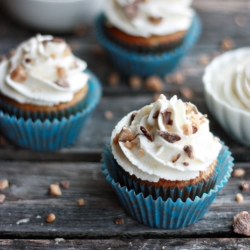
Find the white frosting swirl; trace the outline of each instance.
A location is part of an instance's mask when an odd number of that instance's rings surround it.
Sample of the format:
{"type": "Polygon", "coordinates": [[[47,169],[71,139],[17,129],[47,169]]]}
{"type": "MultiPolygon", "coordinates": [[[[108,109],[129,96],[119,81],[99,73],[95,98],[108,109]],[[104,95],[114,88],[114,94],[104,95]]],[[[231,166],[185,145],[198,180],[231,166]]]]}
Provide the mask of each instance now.
{"type": "Polygon", "coordinates": [[[42,106],[52,106],[60,103],[72,101],[75,93],[86,85],[89,77],[86,73],[81,72],[87,68],[87,63],[74,56],[66,43],[62,40],[55,39],[51,36],[44,36],[38,35],[19,45],[11,58],[0,63],[0,91],[6,96],[20,103],[30,104],[42,106]],[[16,81],[11,75],[16,68],[20,65],[25,72],[26,76],[24,81],[20,82],[16,81]],[[59,80],[62,80],[67,83],[67,86],[61,86],[55,83],[59,80]],[[58,69],[62,70],[62,76],[58,73],[58,69]]]}
{"type": "Polygon", "coordinates": [[[200,171],[205,171],[209,166],[217,157],[221,148],[221,144],[215,140],[209,129],[209,121],[199,113],[194,105],[184,103],[175,96],[169,100],[162,94],[156,102],[144,107],[138,111],[132,123],[131,118],[134,112],[130,113],[119,122],[113,131],[111,139],[112,151],[115,158],[120,166],[131,175],[135,175],[138,178],[156,183],[161,178],[168,180],[189,180],[198,176],[200,171]],[[125,142],[120,140],[116,141],[117,136],[125,125],[133,134],[137,135],[135,139],[131,141],[133,146],[132,148],[127,147],[125,142]],[[173,142],[165,140],[159,133],[159,131],[173,133],[181,140],[173,142]],[[165,119],[162,113],[167,110],[171,112],[172,125],[166,125],[165,119]],[[188,134],[183,130],[186,125],[189,126],[195,125],[198,129],[188,134]],[[149,133],[154,137],[152,142],[142,133],[141,126],[147,129],[149,133]],[[194,154],[192,158],[184,149],[185,146],[192,146],[194,154]],[[174,161],[177,155],[179,155],[178,161],[174,161]],[[159,116],[155,116],[159,110],[159,116]]]}
{"type": "Polygon", "coordinates": [[[191,24],[194,15],[194,11],[189,7],[192,1],[190,0],[149,0],[144,2],[140,2],[138,5],[137,15],[132,19],[127,17],[124,12],[123,7],[134,2],[133,0],[109,0],[106,5],[105,14],[109,22],[115,27],[130,35],[135,36],[143,37],[147,38],[153,35],[165,35],[175,33],[175,32],[188,30],[191,24]],[[152,23],[149,19],[149,17],[161,17],[162,19],[160,23],[156,24],[152,23]]]}

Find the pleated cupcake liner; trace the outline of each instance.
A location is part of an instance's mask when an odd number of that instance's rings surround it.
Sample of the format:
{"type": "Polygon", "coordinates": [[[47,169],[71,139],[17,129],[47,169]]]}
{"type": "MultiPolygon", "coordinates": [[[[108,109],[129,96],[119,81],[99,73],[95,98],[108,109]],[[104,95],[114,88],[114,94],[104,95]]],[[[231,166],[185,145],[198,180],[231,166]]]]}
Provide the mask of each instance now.
{"type": "Polygon", "coordinates": [[[174,201],[180,198],[184,202],[189,198],[193,201],[197,196],[202,198],[203,193],[209,193],[210,189],[214,188],[218,174],[218,170],[217,167],[212,175],[206,180],[199,182],[195,185],[184,186],[183,189],[176,187],[171,189],[170,187],[164,188],[162,187],[158,188],[153,185],[144,183],[143,185],[140,180],[133,178],[126,172],[117,164],[115,171],[117,171],[118,181],[122,187],[125,186],[129,190],[134,190],[136,194],[143,193],[144,197],[152,195],[153,199],[160,197],[165,201],[170,198],[174,201]]]}
{"type": "Polygon", "coordinates": [[[170,198],[164,200],[161,196],[156,199],[151,195],[144,196],[143,191],[137,194],[134,189],[128,190],[127,186],[122,186],[118,181],[119,178],[116,170],[117,164],[108,145],[104,148],[102,156],[102,171],[107,180],[111,185],[122,205],[129,215],[134,219],[143,224],[153,227],[164,229],[175,229],[188,226],[200,220],[208,210],[218,193],[226,184],[231,174],[233,166],[233,158],[231,157],[231,153],[223,143],[222,148],[219,154],[217,167],[218,173],[215,185],[208,193],[203,193],[202,197],[196,196],[193,201],[188,197],[185,202],[178,198],[175,202],[170,198]]]}
{"type": "Polygon", "coordinates": [[[34,120],[31,118],[25,119],[22,117],[16,117],[15,115],[11,115],[0,110],[0,129],[2,134],[12,143],[24,148],[27,148],[33,151],[51,151],[69,146],[75,143],[79,135],[81,130],[99,102],[101,95],[101,85],[98,79],[88,70],[87,72],[90,76],[88,93],[85,98],[85,108],[73,114],[71,114],[67,117],[55,117],[52,119],[46,119],[43,121],[38,118],[34,120]]]}
{"type": "Polygon", "coordinates": [[[180,60],[191,48],[196,42],[200,36],[202,27],[200,19],[198,15],[196,14],[193,19],[191,26],[184,38],[182,44],[173,50],[161,53],[138,53],[129,50],[117,44],[105,34],[105,30],[103,26],[105,19],[103,14],[98,17],[96,22],[95,31],[97,39],[100,43],[106,50],[108,54],[110,60],[114,67],[116,67],[119,72],[125,76],[137,75],[138,76],[145,77],[153,75],[165,76],[167,74],[173,71],[178,64],[180,60]]]}

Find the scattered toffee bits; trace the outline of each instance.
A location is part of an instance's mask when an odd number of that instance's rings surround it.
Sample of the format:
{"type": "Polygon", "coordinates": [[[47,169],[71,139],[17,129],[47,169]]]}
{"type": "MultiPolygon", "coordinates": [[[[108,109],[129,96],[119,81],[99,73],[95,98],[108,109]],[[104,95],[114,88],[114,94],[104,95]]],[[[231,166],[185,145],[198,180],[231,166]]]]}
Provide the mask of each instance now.
{"type": "Polygon", "coordinates": [[[198,128],[194,125],[192,125],[192,133],[195,134],[198,130],[198,128]]]}
{"type": "Polygon", "coordinates": [[[148,140],[152,142],[154,138],[153,137],[151,134],[145,127],[141,126],[140,125],[140,129],[148,140]]]}
{"type": "Polygon", "coordinates": [[[186,153],[190,159],[194,159],[194,149],[192,145],[185,145],[183,149],[186,153]]]}
{"type": "Polygon", "coordinates": [[[249,189],[249,183],[247,182],[242,182],[240,185],[240,189],[243,191],[245,191],[249,189]]]}
{"type": "Polygon", "coordinates": [[[22,65],[18,65],[11,73],[10,76],[12,80],[16,82],[23,83],[27,78],[27,74],[25,69],[22,65]]]}
{"type": "Polygon", "coordinates": [[[124,223],[124,219],[122,218],[118,218],[114,220],[114,223],[117,225],[123,225],[124,223]]]}
{"type": "Polygon", "coordinates": [[[141,78],[137,76],[131,76],[128,81],[129,81],[129,86],[130,84],[131,89],[136,90],[141,88],[143,84],[143,82],[141,78]]]}
{"type": "Polygon", "coordinates": [[[143,149],[139,149],[138,152],[140,156],[145,156],[145,153],[143,149]]]}
{"type": "Polygon", "coordinates": [[[148,77],[145,81],[145,87],[150,90],[152,91],[159,92],[163,89],[163,83],[160,77],[156,76],[150,76],[152,77],[148,77]]]}
{"type": "Polygon", "coordinates": [[[242,212],[241,212],[235,216],[234,215],[233,224],[234,232],[240,234],[247,235],[245,236],[250,236],[250,216],[248,212],[244,211],[242,212]]]}
{"type": "Polygon", "coordinates": [[[25,62],[27,63],[31,63],[32,61],[32,59],[30,58],[25,58],[25,62]]]}
{"type": "Polygon", "coordinates": [[[154,24],[156,25],[160,23],[161,23],[163,18],[161,17],[155,17],[152,16],[148,17],[149,21],[154,24]]]}
{"type": "Polygon", "coordinates": [[[66,70],[64,67],[58,67],[56,68],[57,74],[57,76],[61,79],[66,78],[67,75],[66,70]]]}
{"type": "Polygon", "coordinates": [[[159,134],[161,137],[170,143],[173,143],[178,141],[181,140],[181,137],[178,135],[177,134],[163,131],[160,131],[159,134]]]}
{"type": "Polygon", "coordinates": [[[6,197],[4,194],[0,194],[0,203],[1,205],[4,201],[6,197]]]}
{"type": "Polygon", "coordinates": [[[229,50],[233,49],[235,44],[234,45],[234,41],[233,40],[229,38],[226,38],[222,40],[221,45],[221,49],[226,51],[229,50]]]}
{"type": "Polygon", "coordinates": [[[104,116],[106,120],[112,120],[113,118],[113,113],[110,111],[105,111],[104,116]]]}
{"type": "Polygon", "coordinates": [[[65,88],[69,87],[69,83],[64,79],[60,79],[56,81],[55,80],[55,84],[56,84],[61,87],[65,87],[65,88]]]}
{"type": "Polygon", "coordinates": [[[84,206],[85,204],[85,200],[81,199],[78,199],[77,202],[79,206],[84,206]]]}
{"type": "Polygon", "coordinates": [[[9,183],[8,180],[4,179],[6,180],[0,180],[0,191],[5,189],[9,187],[9,183]]]}
{"type": "Polygon", "coordinates": [[[113,72],[109,75],[108,80],[108,84],[111,86],[117,86],[119,82],[119,77],[118,73],[114,72],[113,72]]]}
{"type": "Polygon", "coordinates": [[[235,199],[237,202],[242,202],[244,199],[243,195],[239,193],[237,193],[235,199]]]}
{"type": "Polygon", "coordinates": [[[158,112],[157,110],[153,116],[154,119],[157,119],[159,115],[160,111],[159,109],[158,112]]]}
{"type": "Polygon", "coordinates": [[[245,170],[241,168],[237,168],[239,169],[235,169],[232,175],[234,177],[241,177],[245,175],[245,170]]]}
{"type": "Polygon", "coordinates": [[[167,109],[168,110],[166,110],[161,113],[163,117],[164,121],[166,125],[171,125],[172,127],[173,123],[173,119],[172,121],[171,118],[172,112],[167,109]]]}
{"type": "Polygon", "coordinates": [[[54,214],[52,213],[48,215],[46,219],[46,222],[50,223],[54,221],[56,218],[54,214]]]}
{"type": "Polygon", "coordinates": [[[65,188],[63,189],[68,189],[70,185],[70,182],[68,180],[65,180],[61,181],[60,185],[61,183],[61,187],[65,188]]]}
{"type": "Polygon", "coordinates": [[[113,143],[116,144],[118,144],[119,138],[119,134],[115,134],[117,135],[113,138],[113,143]]]}
{"type": "Polygon", "coordinates": [[[133,147],[133,143],[128,141],[126,141],[125,143],[124,141],[124,146],[129,149],[132,149],[133,147]]]}
{"type": "Polygon", "coordinates": [[[180,158],[181,154],[177,154],[179,155],[174,156],[172,160],[173,164],[174,163],[180,158]]]}
{"type": "Polygon", "coordinates": [[[129,127],[124,126],[120,132],[118,136],[118,141],[124,142],[129,141],[130,141],[134,140],[136,136],[132,131],[127,128],[129,127]]]}
{"type": "Polygon", "coordinates": [[[61,196],[62,195],[61,190],[58,184],[51,184],[49,188],[49,191],[50,195],[55,196],[61,196]]]}
{"type": "Polygon", "coordinates": [[[189,166],[189,163],[187,162],[183,162],[184,167],[185,166],[189,166]]]}
{"type": "Polygon", "coordinates": [[[191,125],[187,123],[186,123],[184,124],[183,124],[182,128],[184,136],[185,135],[191,135],[193,133],[193,129],[191,125]]]}
{"type": "Polygon", "coordinates": [[[183,97],[185,97],[187,99],[192,99],[194,95],[194,93],[190,88],[186,87],[182,87],[180,90],[181,93],[183,97]]]}

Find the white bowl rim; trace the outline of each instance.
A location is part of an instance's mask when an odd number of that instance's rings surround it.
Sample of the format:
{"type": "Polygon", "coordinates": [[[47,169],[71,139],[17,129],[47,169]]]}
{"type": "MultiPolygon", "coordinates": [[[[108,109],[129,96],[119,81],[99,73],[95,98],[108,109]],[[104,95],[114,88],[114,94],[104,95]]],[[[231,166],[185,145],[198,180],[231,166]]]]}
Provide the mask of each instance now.
{"type": "Polygon", "coordinates": [[[237,108],[231,106],[226,102],[221,100],[216,92],[216,94],[215,94],[211,92],[212,88],[208,86],[211,85],[209,86],[213,85],[207,80],[208,77],[211,73],[212,69],[211,69],[214,64],[218,62],[216,61],[221,61],[223,58],[231,55],[232,56],[244,50],[249,50],[250,53],[250,47],[244,47],[240,48],[226,52],[219,56],[215,58],[206,66],[202,79],[205,91],[206,92],[210,94],[211,98],[212,98],[218,103],[229,110],[233,112],[237,112],[245,116],[247,116],[247,118],[250,118],[250,112],[237,108]]]}

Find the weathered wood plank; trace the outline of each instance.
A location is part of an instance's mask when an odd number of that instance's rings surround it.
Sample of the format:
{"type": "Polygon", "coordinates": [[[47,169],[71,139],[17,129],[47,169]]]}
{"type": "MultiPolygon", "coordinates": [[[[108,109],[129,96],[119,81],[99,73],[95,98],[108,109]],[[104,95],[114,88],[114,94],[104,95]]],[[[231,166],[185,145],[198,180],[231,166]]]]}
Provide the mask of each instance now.
{"type": "MultiPolygon", "coordinates": [[[[103,97],[92,117],[87,123],[74,147],[60,150],[53,153],[36,153],[26,150],[18,149],[13,146],[8,145],[6,146],[0,147],[0,159],[5,160],[40,160],[45,161],[52,160],[56,161],[60,160],[77,161],[99,161],[102,150],[105,144],[109,141],[112,130],[119,120],[130,111],[136,110],[147,104],[151,103],[153,100],[152,95],[145,95],[143,96],[135,96],[103,97]],[[113,119],[109,120],[105,119],[104,114],[107,110],[113,112],[113,119]]],[[[223,140],[230,149],[236,161],[245,162],[250,161],[249,149],[235,142],[229,138],[218,124],[209,113],[204,102],[203,96],[198,93],[197,92],[191,100],[194,104],[195,103],[200,111],[205,114],[209,114],[211,131],[223,140]]],[[[175,94],[182,98],[181,92],[168,92],[166,96],[170,97],[175,94]]]]}
{"type": "Polygon", "coordinates": [[[231,250],[240,249],[244,250],[249,249],[250,245],[250,239],[246,238],[217,238],[213,239],[207,238],[197,239],[183,238],[181,239],[154,239],[146,240],[142,239],[132,240],[63,240],[61,239],[51,240],[0,240],[0,245],[2,250],[19,249],[41,249],[48,250],[53,249],[67,250],[78,249],[87,250],[92,249],[101,250],[105,249],[136,250],[161,250],[165,249],[170,250],[185,250],[189,249],[196,250],[206,250],[208,249],[213,250],[222,249],[231,250]]]}
{"type": "Polygon", "coordinates": [[[240,204],[235,201],[236,193],[241,192],[238,185],[243,181],[250,181],[250,164],[236,164],[236,167],[243,167],[246,171],[246,175],[241,178],[231,178],[228,183],[211,206],[210,210],[206,213],[203,219],[191,226],[177,230],[161,230],[152,228],[139,224],[128,216],[120,204],[109,184],[105,179],[101,172],[99,163],[52,163],[8,162],[2,161],[0,164],[0,179],[8,179],[10,184],[9,188],[2,191],[6,196],[6,200],[0,206],[0,234],[2,238],[28,238],[32,239],[37,238],[41,239],[66,238],[70,239],[83,238],[97,239],[118,238],[149,238],[196,237],[239,237],[232,231],[232,222],[233,216],[241,211],[250,211],[250,190],[243,191],[244,199],[240,204]],[[69,189],[62,189],[62,196],[58,197],[51,197],[48,193],[48,188],[50,184],[64,180],[65,179],[69,180],[71,184],[69,189]],[[56,214],[56,220],[52,223],[46,223],[45,219],[50,212],[56,214]],[[124,218],[125,223],[121,226],[114,224],[113,220],[120,217],[124,218]],[[82,198],[86,200],[86,204],[83,208],[77,205],[77,199],[82,198]],[[26,223],[17,223],[23,219],[29,219],[26,223]]]}

